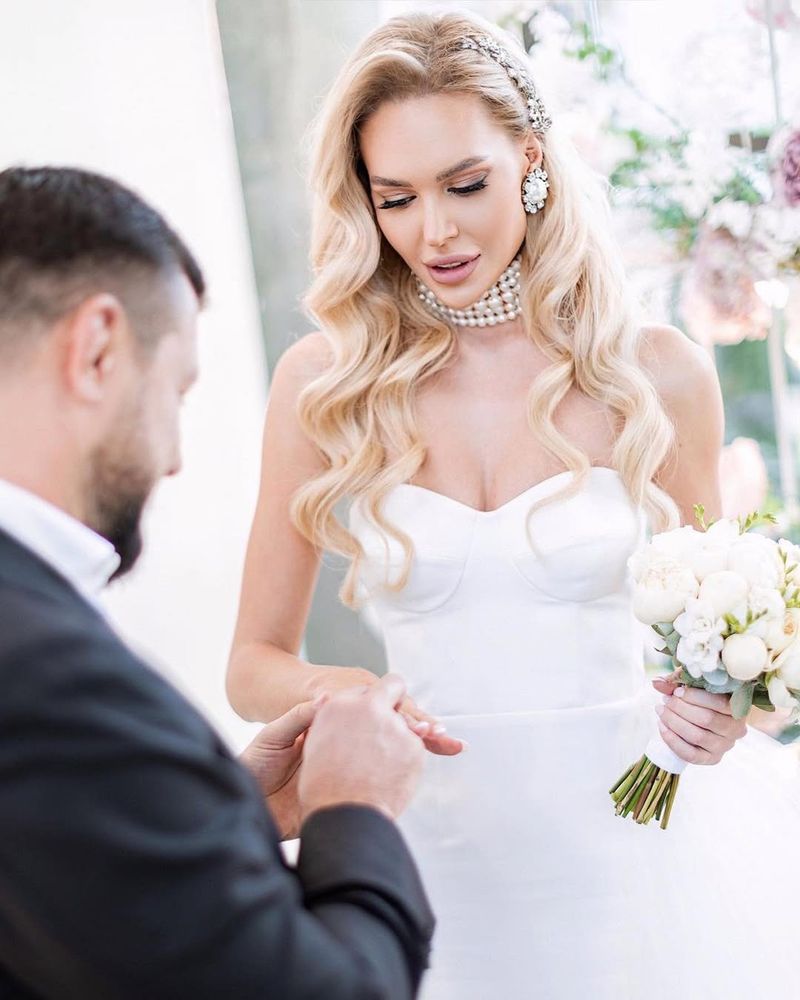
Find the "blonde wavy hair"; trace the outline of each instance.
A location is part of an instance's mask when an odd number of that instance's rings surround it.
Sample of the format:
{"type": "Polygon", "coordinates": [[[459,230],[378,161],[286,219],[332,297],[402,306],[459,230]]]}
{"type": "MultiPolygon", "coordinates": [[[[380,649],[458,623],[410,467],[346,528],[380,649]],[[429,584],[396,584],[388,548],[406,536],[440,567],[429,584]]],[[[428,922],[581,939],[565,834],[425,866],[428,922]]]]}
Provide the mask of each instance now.
{"type": "MultiPolygon", "coordinates": [[[[337,517],[334,509],[344,499],[359,500],[365,513],[386,536],[398,540],[406,554],[403,570],[389,586],[400,590],[407,581],[413,555],[412,540],[382,514],[383,499],[397,484],[413,480],[426,458],[415,420],[414,402],[416,390],[451,361],[457,344],[454,330],[422,309],[410,270],[379,233],[359,148],[359,129],[383,102],[443,93],[473,95],[482,102],[495,122],[518,138],[530,130],[523,97],[503,69],[482,54],[459,47],[467,35],[492,34],[524,64],[523,50],[487,23],[468,15],[419,13],[391,19],[366,38],[341,71],[316,121],[310,173],[313,193],[311,255],[314,277],[305,306],[330,342],[331,365],[304,389],[299,402],[300,423],[325,460],[325,470],[300,488],[293,500],[292,515],[298,530],[318,548],[344,555],[351,563],[340,594],[345,604],[355,604],[362,545],[337,517]]],[[[533,382],[527,401],[529,424],[543,447],[574,474],[568,486],[533,507],[578,493],[589,472],[589,457],[555,428],[554,413],[572,386],[608,407],[618,419],[619,429],[612,460],[634,502],[642,505],[655,527],[675,523],[675,505],[652,481],[673,443],[673,428],[638,360],[640,324],[628,295],[620,255],[612,238],[608,203],[602,182],[586,167],[555,124],[539,137],[550,182],[546,210],[528,218],[521,265],[521,305],[525,330],[551,363],[533,382]]]]}

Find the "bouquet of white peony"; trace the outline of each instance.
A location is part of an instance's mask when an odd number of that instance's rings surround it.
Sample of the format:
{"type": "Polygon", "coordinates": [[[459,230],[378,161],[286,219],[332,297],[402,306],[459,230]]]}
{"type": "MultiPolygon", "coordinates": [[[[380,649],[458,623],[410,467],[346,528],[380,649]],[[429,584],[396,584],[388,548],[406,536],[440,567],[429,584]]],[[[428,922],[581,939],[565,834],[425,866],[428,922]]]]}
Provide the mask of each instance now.
{"type": "MultiPolygon", "coordinates": [[[[702,506],[695,508],[700,530],[687,526],[654,536],[648,545],[632,557],[629,564],[635,582],[634,613],[639,620],[652,627],[664,643],[662,651],[670,656],[684,685],[730,695],[733,717],[742,718],[755,706],[769,711],[783,707],[800,713],[800,548],[783,539],[778,542],[750,530],[761,523],[775,523],[772,515],[753,514],[741,520],[723,519],[706,525],[702,506]]],[[[610,791],[619,816],[631,816],[640,824],[659,819],[663,830],[667,827],[684,764],[657,734],[649,743],[643,756],[624,773],[610,791]]]]}

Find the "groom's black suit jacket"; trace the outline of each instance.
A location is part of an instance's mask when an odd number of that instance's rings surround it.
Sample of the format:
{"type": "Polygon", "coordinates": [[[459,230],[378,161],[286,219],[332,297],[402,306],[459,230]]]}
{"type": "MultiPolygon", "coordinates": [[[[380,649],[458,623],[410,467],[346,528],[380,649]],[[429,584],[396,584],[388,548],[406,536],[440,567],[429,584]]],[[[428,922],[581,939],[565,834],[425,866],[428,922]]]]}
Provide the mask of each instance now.
{"type": "Polygon", "coordinates": [[[59,574],[0,530],[0,998],[63,998],[71,1000],[278,1000],[412,997],[426,963],[433,921],[413,863],[395,827],[378,812],[353,805],[314,813],[305,824],[296,874],[283,864],[277,834],[255,784],[197,712],[170,686],[123,645],[103,619],[59,574]]]}

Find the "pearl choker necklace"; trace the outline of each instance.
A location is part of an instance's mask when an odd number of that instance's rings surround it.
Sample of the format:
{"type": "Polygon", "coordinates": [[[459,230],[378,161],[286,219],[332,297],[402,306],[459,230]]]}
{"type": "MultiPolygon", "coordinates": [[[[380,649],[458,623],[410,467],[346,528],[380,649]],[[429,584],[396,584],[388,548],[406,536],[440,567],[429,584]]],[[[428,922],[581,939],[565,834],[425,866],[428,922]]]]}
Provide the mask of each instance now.
{"type": "Polygon", "coordinates": [[[515,319],[521,315],[519,292],[520,257],[518,255],[505,270],[495,284],[474,304],[464,309],[453,309],[441,302],[432,290],[425,285],[417,278],[416,282],[420,300],[431,313],[449,323],[459,326],[479,327],[492,326],[515,319]]]}

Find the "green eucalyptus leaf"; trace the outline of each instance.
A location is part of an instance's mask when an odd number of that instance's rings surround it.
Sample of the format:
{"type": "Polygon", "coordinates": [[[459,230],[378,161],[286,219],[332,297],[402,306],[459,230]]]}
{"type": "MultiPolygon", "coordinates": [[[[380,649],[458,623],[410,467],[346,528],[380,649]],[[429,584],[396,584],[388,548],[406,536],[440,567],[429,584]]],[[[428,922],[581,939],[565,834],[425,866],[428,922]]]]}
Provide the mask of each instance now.
{"type": "Polygon", "coordinates": [[[745,717],[752,707],[755,688],[755,682],[750,682],[743,685],[731,695],[731,710],[734,718],[740,719],[745,717]]]}
{"type": "Polygon", "coordinates": [[[665,644],[672,656],[676,656],[677,647],[680,641],[681,637],[677,632],[672,632],[671,634],[664,637],[665,644]]]}

